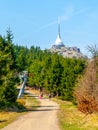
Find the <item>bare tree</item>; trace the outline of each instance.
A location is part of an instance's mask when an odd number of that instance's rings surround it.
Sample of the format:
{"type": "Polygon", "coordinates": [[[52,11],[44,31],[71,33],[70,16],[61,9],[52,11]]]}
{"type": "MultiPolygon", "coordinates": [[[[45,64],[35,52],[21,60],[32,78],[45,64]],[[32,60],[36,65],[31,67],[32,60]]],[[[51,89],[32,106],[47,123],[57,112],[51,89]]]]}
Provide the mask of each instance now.
{"type": "Polygon", "coordinates": [[[88,44],[87,49],[91,54],[93,58],[98,57],[98,48],[96,44],[92,45],[89,46],[88,44]]]}
{"type": "Polygon", "coordinates": [[[98,60],[97,60],[98,58],[94,58],[96,59],[96,62],[95,61],[95,60],[94,60],[90,62],[88,60],[88,64],[87,67],[83,76],[79,81],[78,86],[75,88],[74,95],[76,99],[78,107],[79,110],[85,113],[91,113],[95,111],[98,111],[98,75],[97,77],[98,73],[98,60]]]}

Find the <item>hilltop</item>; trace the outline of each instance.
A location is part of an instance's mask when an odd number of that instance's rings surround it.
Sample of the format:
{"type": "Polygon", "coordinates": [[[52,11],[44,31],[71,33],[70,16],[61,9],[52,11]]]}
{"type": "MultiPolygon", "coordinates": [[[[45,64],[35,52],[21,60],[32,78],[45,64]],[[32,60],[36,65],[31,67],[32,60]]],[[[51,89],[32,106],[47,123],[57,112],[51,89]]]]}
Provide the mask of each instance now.
{"type": "Polygon", "coordinates": [[[63,56],[64,58],[68,57],[66,58],[87,58],[87,56],[86,56],[82,53],[81,52],[79,48],[75,47],[68,47],[62,46],[64,47],[59,47],[55,45],[54,45],[47,51],[54,53],[58,53],[58,54],[63,56]]]}

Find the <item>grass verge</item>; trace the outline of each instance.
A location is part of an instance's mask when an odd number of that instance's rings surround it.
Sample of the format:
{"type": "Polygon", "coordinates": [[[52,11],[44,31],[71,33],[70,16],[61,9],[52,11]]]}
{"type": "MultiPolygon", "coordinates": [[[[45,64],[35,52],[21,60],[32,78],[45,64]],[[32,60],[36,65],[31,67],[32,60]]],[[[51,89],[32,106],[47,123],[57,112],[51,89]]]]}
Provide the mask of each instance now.
{"type": "Polygon", "coordinates": [[[61,126],[61,130],[98,130],[98,113],[95,113],[86,115],[77,110],[76,106],[71,103],[72,102],[63,101],[56,99],[53,100],[55,101],[60,105],[60,109],[58,113],[59,122],[60,128],[61,126]]]}
{"type": "Polygon", "coordinates": [[[19,108],[18,110],[16,105],[13,109],[11,107],[9,110],[9,107],[7,111],[7,109],[2,111],[0,111],[0,129],[4,127],[16,119],[20,116],[26,114],[28,112],[36,109],[36,107],[40,105],[40,101],[39,103],[38,100],[37,100],[33,97],[27,94],[25,94],[23,98],[17,100],[17,102],[21,104],[20,106],[20,110],[19,108]],[[21,107],[22,104],[24,107],[21,107]]]}

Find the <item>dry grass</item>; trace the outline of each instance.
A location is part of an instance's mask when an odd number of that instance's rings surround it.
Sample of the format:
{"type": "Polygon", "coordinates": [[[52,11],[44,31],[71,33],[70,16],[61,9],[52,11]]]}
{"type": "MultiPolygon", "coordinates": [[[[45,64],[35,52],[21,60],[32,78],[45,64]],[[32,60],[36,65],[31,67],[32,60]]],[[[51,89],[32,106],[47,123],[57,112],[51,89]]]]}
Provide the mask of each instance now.
{"type": "Polygon", "coordinates": [[[98,130],[98,113],[88,114],[86,115],[79,111],[78,111],[77,107],[70,102],[58,100],[59,99],[56,99],[54,100],[60,104],[60,109],[58,114],[60,126],[61,128],[61,130],[98,130]]]}
{"type": "Polygon", "coordinates": [[[25,114],[25,112],[20,112],[22,113],[16,112],[7,112],[4,111],[0,112],[0,128],[2,128],[13,121],[19,116],[25,114]]]}
{"type": "Polygon", "coordinates": [[[35,89],[28,90],[30,91],[30,92],[35,94],[38,95],[40,94],[40,91],[35,89]]]}
{"type": "Polygon", "coordinates": [[[24,110],[26,111],[17,112],[16,108],[14,111],[9,111],[11,112],[7,111],[1,111],[0,114],[0,128],[2,128],[10,123],[16,119],[20,116],[24,114],[26,114],[30,109],[30,111],[35,109],[37,108],[33,106],[38,106],[40,104],[36,99],[31,96],[27,95],[25,95],[22,99],[18,99],[18,102],[22,105],[24,105],[26,109],[24,110]]]}

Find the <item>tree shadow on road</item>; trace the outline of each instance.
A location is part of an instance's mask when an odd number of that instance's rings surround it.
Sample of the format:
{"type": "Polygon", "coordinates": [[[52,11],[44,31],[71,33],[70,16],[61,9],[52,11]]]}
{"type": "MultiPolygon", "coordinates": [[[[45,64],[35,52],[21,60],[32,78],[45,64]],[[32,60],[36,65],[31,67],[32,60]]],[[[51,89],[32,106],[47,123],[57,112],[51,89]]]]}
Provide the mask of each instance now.
{"type": "Polygon", "coordinates": [[[0,123],[7,122],[7,120],[0,120],[0,123]]]}
{"type": "Polygon", "coordinates": [[[28,107],[28,111],[36,112],[45,111],[50,111],[59,110],[59,108],[57,108],[54,106],[30,106],[30,110],[28,107]]]}

